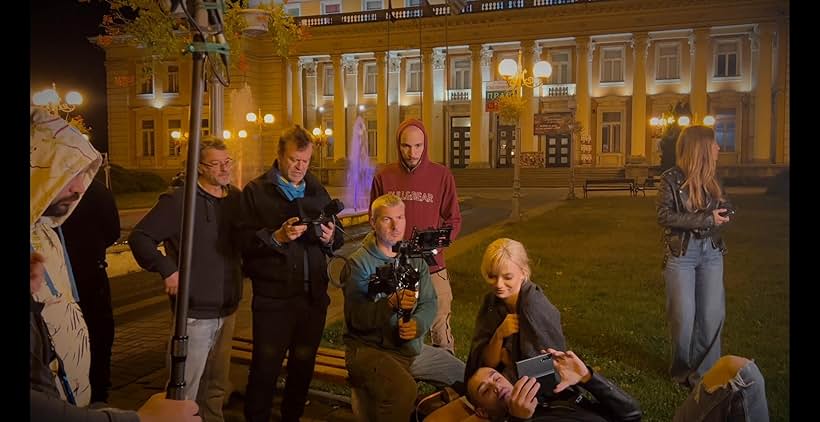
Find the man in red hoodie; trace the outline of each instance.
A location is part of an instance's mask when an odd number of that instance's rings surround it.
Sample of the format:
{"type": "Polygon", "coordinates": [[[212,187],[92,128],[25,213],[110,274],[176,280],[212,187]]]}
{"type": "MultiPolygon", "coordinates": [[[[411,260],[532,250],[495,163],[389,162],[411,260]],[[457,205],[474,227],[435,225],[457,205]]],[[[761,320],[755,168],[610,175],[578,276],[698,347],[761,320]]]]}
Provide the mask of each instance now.
{"type": "MultiPolygon", "coordinates": [[[[371,203],[383,194],[394,194],[401,198],[406,207],[406,224],[404,239],[408,240],[415,226],[420,230],[447,225],[452,226],[451,241],[456,239],[461,227],[461,216],[454,178],[447,167],[431,161],[428,156],[428,137],[422,122],[416,119],[407,119],[399,126],[396,137],[400,153],[400,160],[385,167],[374,177],[370,199],[371,203]]],[[[432,345],[454,353],[454,342],[450,326],[450,320],[452,293],[443,253],[439,253],[436,257],[436,265],[430,267],[431,280],[438,298],[437,313],[431,328],[432,345]]]]}

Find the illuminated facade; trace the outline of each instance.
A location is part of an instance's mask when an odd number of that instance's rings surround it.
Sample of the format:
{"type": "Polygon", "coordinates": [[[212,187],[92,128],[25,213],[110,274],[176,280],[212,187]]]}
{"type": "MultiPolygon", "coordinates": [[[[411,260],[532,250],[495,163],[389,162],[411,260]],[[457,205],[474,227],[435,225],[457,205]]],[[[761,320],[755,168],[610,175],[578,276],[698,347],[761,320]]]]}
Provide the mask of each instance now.
{"type": "MultiPolygon", "coordinates": [[[[397,159],[394,130],[405,117],[419,117],[429,129],[431,159],[456,169],[511,167],[516,127],[501,124],[490,99],[505,86],[496,66],[503,58],[516,58],[521,50],[524,69],[541,59],[552,64],[552,76],[542,87],[524,90],[524,107],[519,121],[523,166],[562,169],[568,166],[610,169],[645,169],[659,164],[658,132],[648,122],[682,100],[689,103],[695,123],[712,114],[721,149],[720,166],[733,175],[770,176],[789,164],[789,4],[778,0],[619,0],[597,1],[548,0],[472,1],[459,14],[450,14],[447,4],[419,5],[418,0],[393,0],[393,20],[388,19],[387,0],[289,1],[284,7],[309,29],[309,37],[291,47],[289,58],[275,56],[269,36],[245,35],[242,61],[224,92],[224,121],[209,119],[210,101],[206,94],[202,117],[205,130],[258,131],[243,118],[249,112],[274,113],[275,123],[260,128],[258,135],[236,142],[257,143],[246,149],[261,155],[261,163],[272,163],[280,131],[290,124],[334,129],[332,139],[323,155],[332,182],[342,180],[354,120],[361,115],[367,122],[370,158],[377,164],[397,159]]],[[[147,60],[139,51],[113,43],[107,47],[109,148],[112,163],[170,174],[182,166],[170,132],[187,127],[190,97],[190,56],[166,63],[147,60]]],[[[246,11],[250,23],[254,22],[254,11],[246,11]]]]}

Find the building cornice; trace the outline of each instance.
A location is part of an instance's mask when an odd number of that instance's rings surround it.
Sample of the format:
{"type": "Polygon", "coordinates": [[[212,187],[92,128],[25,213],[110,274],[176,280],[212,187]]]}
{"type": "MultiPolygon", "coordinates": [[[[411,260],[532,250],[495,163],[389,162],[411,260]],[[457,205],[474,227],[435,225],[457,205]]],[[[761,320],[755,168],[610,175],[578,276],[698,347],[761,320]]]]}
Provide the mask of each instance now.
{"type": "Polygon", "coordinates": [[[292,49],[295,54],[314,54],[326,50],[329,43],[338,45],[348,38],[358,51],[406,49],[424,47],[440,47],[449,44],[457,45],[520,40],[522,32],[540,39],[559,38],[573,36],[591,36],[615,33],[630,33],[638,29],[649,32],[656,31],[681,30],[691,27],[694,21],[700,26],[726,26],[775,21],[788,15],[788,5],[776,0],[655,0],[612,0],[597,2],[568,4],[561,7],[544,7],[451,16],[445,20],[442,16],[398,21],[394,23],[382,22],[310,27],[311,38],[295,44],[292,49]],[[390,43],[388,47],[388,30],[390,43]]]}

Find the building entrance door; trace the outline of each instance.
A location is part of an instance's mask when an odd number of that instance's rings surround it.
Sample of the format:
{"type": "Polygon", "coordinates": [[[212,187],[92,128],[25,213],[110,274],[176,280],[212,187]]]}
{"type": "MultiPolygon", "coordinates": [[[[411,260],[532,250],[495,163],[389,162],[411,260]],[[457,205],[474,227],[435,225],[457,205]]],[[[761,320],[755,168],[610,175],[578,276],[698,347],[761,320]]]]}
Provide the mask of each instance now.
{"type": "Polygon", "coordinates": [[[571,134],[567,133],[562,133],[558,134],[554,134],[546,135],[546,167],[569,167],[571,156],[571,134]]]}
{"type": "MultiPolygon", "coordinates": [[[[470,127],[456,126],[451,126],[450,133],[450,154],[450,168],[464,168],[468,166],[470,162],[470,150],[471,136],[470,127]]],[[[458,120],[462,120],[464,118],[454,118],[451,120],[452,124],[456,124],[458,120]]]]}
{"type": "Polygon", "coordinates": [[[515,146],[516,126],[497,125],[496,144],[496,168],[512,167],[515,154],[515,146]]]}

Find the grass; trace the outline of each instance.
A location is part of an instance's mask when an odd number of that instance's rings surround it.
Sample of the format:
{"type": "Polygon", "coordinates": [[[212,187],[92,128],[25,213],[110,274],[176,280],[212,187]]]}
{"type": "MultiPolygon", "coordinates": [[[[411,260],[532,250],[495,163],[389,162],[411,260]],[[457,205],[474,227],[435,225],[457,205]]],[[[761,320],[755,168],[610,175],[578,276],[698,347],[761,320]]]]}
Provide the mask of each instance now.
{"type": "Polygon", "coordinates": [[[133,209],[150,208],[154,206],[159,196],[163,191],[158,192],[139,192],[116,194],[114,199],[119,210],[133,209]]]}
{"type": "MultiPolygon", "coordinates": [[[[664,280],[661,272],[662,250],[660,229],[655,218],[654,198],[605,197],[573,201],[522,224],[505,226],[505,236],[522,241],[530,254],[533,280],[542,287],[552,303],[561,311],[562,323],[569,347],[596,370],[610,378],[640,401],[646,421],[670,421],[678,405],[685,399],[687,392],[673,383],[668,375],[670,352],[668,329],[666,325],[664,280]]],[[[729,251],[725,258],[726,318],[721,351],[754,359],[765,376],[771,421],[789,421],[789,328],[788,205],[781,199],[759,195],[733,196],[739,212],[724,234],[729,251]]],[[[458,357],[466,359],[477,310],[487,289],[477,270],[484,250],[493,239],[488,238],[474,248],[447,260],[454,296],[451,321],[458,357]]],[[[326,330],[322,345],[340,348],[343,326],[339,323],[326,330]]]]}

